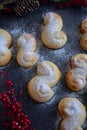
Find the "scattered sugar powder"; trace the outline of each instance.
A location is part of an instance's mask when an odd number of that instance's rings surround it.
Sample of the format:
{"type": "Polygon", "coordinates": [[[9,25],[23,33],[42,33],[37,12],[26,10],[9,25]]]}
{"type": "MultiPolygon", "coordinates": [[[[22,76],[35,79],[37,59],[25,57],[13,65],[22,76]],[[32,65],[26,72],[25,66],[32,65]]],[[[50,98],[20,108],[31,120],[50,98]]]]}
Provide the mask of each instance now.
{"type": "Polygon", "coordinates": [[[38,67],[38,72],[42,73],[41,74],[46,76],[47,75],[52,76],[53,74],[52,67],[51,69],[50,64],[49,66],[47,62],[43,62],[41,65],[41,66],[38,67]]]}
{"type": "Polygon", "coordinates": [[[72,115],[72,117],[74,113],[77,117],[77,119],[79,115],[80,117],[79,113],[80,115],[82,113],[81,104],[81,103],[77,101],[72,99],[72,100],[67,103],[67,108],[65,109],[66,113],[70,116],[72,115]]]}
{"type": "Polygon", "coordinates": [[[56,57],[60,56],[61,58],[61,56],[66,54],[66,50],[64,46],[63,48],[59,49],[53,51],[53,53],[55,56],[56,57]]]}
{"type": "Polygon", "coordinates": [[[27,39],[26,37],[24,38],[25,37],[21,37],[20,36],[19,41],[21,45],[21,48],[22,46],[24,50],[25,49],[27,51],[33,51],[34,49],[35,47],[36,49],[36,43],[35,38],[30,36],[30,37],[29,39],[29,35],[27,39]]]}
{"type": "Polygon", "coordinates": [[[48,17],[49,21],[46,27],[47,31],[52,34],[56,31],[60,30],[60,25],[61,23],[60,22],[53,13],[47,13],[46,16],[48,17]]]}
{"type": "Polygon", "coordinates": [[[46,84],[41,82],[40,84],[38,81],[37,86],[37,90],[41,96],[42,97],[48,97],[50,93],[49,93],[50,91],[50,87],[46,84]]]}
{"type": "Polygon", "coordinates": [[[17,28],[15,29],[15,28],[9,32],[15,37],[19,35],[18,34],[22,33],[22,32],[21,28],[17,28]]]}
{"type": "MultiPolygon", "coordinates": [[[[25,81],[25,86],[27,86],[27,84],[36,74],[37,65],[42,61],[44,60],[48,60],[54,62],[60,69],[62,73],[62,77],[61,79],[54,88],[52,88],[55,93],[54,94],[53,98],[49,101],[45,103],[40,104],[31,102],[31,104],[30,105],[30,100],[26,98],[27,102],[26,108],[29,111],[30,106],[36,111],[34,112],[39,111],[39,113],[42,109],[42,111],[50,113],[50,118],[47,119],[49,119],[54,118],[54,114],[51,112],[55,112],[56,116],[57,114],[57,106],[59,101],[63,98],[67,96],[68,97],[75,97],[81,99],[81,101],[85,102],[85,98],[84,95],[85,89],[83,92],[83,90],[79,92],[75,93],[71,91],[68,89],[66,84],[65,79],[66,72],[68,72],[70,65],[70,57],[74,55],[74,54],[85,53],[81,48],[79,45],[79,37],[81,33],[80,32],[78,28],[80,23],[79,21],[82,21],[82,15],[84,15],[84,19],[86,17],[86,13],[80,11],[81,15],[75,16],[79,13],[75,13],[75,11],[71,9],[70,10],[62,11],[64,10],[56,10],[56,12],[58,11],[59,13],[63,18],[64,24],[63,28],[66,33],[68,37],[68,40],[66,44],[63,48],[57,50],[53,50],[49,49],[44,46],[43,45],[41,41],[41,27],[43,26],[42,17],[43,14],[47,14],[45,13],[54,10],[48,9],[47,11],[47,7],[43,7],[45,8],[41,14],[39,13],[37,18],[35,17],[31,17],[33,18],[27,16],[27,19],[25,16],[22,20],[20,17],[20,22],[16,19],[15,21],[14,19],[10,21],[10,24],[8,23],[5,28],[7,28],[12,35],[13,37],[13,45],[11,45],[16,47],[16,42],[15,42],[19,36],[20,35],[24,33],[32,33],[35,37],[38,43],[37,52],[38,55],[39,53],[39,58],[38,62],[33,68],[25,69],[19,66],[18,66],[17,62],[15,65],[14,60],[13,60],[10,65],[12,66],[5,66],[7,71],[8,70],[10,74],[11,72],[11,78],[14,78],[14,82],[19,82],[21,85],[21,82],[25,81]],[[65,17],[69,15],[70,13],[70,17],[65,17]],[[68,24],[70,23],[70,27],[67,26],[69,26],[68,24]],[[77,30],[76,34],[75,31],[75,30],[77,30]],[[16,80],[17,78],[18,80],[18,81],[16,80]],[[73,17],[71,17],[72,15],[73,17]],[[72,18],[74,17],[74,19],[72,18]],[[78,17],[78,21],[77,19],[78,17]],[[14,75],[13,73],[14,71],[14,75]]],[[[59,120],[60,116],[59,116],[57,121],[58,121],[56,125],[59,125],[59,120]]],[[[16,84],[15,87],[19,87],[18,84],[14,83],[16,84]]],[[[15,48],[11,51],[15,51],[17,49],[15,48]]],[[[27,91],[25,94],[25,97],[27,97],[27,91]]],[[[18,53],[16,51],[15,55],[18,53]]],[[[15,56],[15,61],[16,61],[16,57],[15,56]]],[[[58,129],[53,128],[56,130],[58,129]]],[[[3,68],[2,66],[1,70],[3,68]]],[[[85,128],[87,128],[86,126],[85,128]]],[[[36,14],[35,15],[36,17],[36,14]]],[[[51,130],[51,127],[50,128],[51,130]]]]}

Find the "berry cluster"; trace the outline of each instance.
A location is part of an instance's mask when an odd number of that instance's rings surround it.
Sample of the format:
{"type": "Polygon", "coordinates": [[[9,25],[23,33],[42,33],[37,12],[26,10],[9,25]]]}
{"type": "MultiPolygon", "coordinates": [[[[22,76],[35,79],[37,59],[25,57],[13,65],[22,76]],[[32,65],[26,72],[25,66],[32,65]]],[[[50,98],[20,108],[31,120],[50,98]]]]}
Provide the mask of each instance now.
{"type": "Polygon", "coordinates": [[[66,7],[74,6],[77,7],[82,6],[87,7],[87,0],[66,0],[68,1],[63,3],[61,2],[57,3],[57,7],[61,8],[66,7]]]}
{"type": "MultiPolygon", "coordinates": [[[[8,1],[6,5],[0,5],[0,13],[4,13],[4,14],[10,14],[15,12],[17,14],[23,15],[21,13],[24,13],[27,12],[28,10],[31,10],[31,11],[28,11],[31,12],[32,10],[31,8],[33,8],[33,9],[36,8],[36,3],[34,2],[33,4],[31,0],[31,3],[29,3],[30,4],[29,6],[31,5],[32,7],[28,7],[28,2],[30,2],[29,0],[26,0],[26,5],[24,0],[21,1],[22,0],[18,1],[17,6],[15,7],[15,4],[13,3],[13,4],[8,4],[8,1]],[[23,8],[24,5],[26,8],[23,8]],[[21,7],[20,9],[19,7],[21,7]],[[26,9],[28,7],[28,9],[26,9]],[[32,3],[32,5],[31,4],[32,3]]],[[[87,7],[87,0],[39,0],[38,4],[40,2],[40,4],[44,4],[48,2],[55,2],[58,8],[63,8],[64,7],[76,6],[76,7],[79,7],[79,6],[84,6],[84,7],[87,7]]],[[[39,5],[38,5],[39,6],[39,5]]]]}
{"type": "MultiPolygon", "coordinates": [[[[12,81],[8,80],[6,81],[5,82],[6,86],[8,89],[8,91],[1,93],[0,94],[0,100],[2,103],[4,109],[4,113],[1,113],[3,114],[1,115],[6,117],[6,122],[2,123],[5,125],[6,129],[11,130],[9,129],[14,130],[33,130],[31,126],[31,123],[28,117],[24,112],[23,114],[22,106],[17,100],[15,97],[14,93],[14,89],[12,88],[13,84],[12,81]]],[[[3,76],[6,76],[5,72],[4,74],[3,72],[3,76]]]]}
{"type": "Polygon", "coordinates": [[[11,14],[13,12],[12,8],[8,7],[9,6],[0,5],[0,13],[3,14],[1,13],[6,14],[11,14]]]}
{"type": "Polygon", "coordinates": [[[43,4],[48,2],[51,1],[55,2],[58,8],[68,7],[72,6],[76,6],[77,7],[82,6],[87,7],[87,0],[41,0],[41,4],[42,2],[43,4]]]}

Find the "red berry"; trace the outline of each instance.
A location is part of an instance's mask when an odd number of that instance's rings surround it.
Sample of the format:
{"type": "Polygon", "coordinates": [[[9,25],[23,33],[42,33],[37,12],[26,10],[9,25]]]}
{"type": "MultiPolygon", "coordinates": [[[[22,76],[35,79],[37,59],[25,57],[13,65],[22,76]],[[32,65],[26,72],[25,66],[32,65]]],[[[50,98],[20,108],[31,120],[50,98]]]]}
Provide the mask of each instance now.
{"type": "Polygon", "coordinates": [[[9,94],[14,95],[14,89],[11,89],[9,92],[9,94]]]}
{"type": "Polygon", "coordinates": [[[20,129],[22,128],[20,124],[18,127],[18,130],[22,130],[20,129]]]}
{"type": "Polygon", "coordinates": [[[46,0],[41,0],[42,4],[45,4],[46,2],[46,0]]]}
{"type": "Polygon", "coordinates": [[[31,123],[28,117],[25,113],[22,112],[22,105],[18,102],[16,98],[13,97],[15,96],[10,96],[9,94],[13,95],[14,93],[14,89],[11,89],[8,93],[4,93],[0,94],[0,100],[2,101],[4,109],[5,109],[6,113],[3,114],[3,116],[10,116],[12,120],[12,122],[10,122],[10,124],[6,122],[4,125],[7,127],[5,128],[10,127],[11,124],[11,129],[18,130],[30,130],[31,126],[30,127],[31,123]]]}
{"type": "Polygon", "coordinates": [[[16,102],[18,100],[15,98],[14,97],[13,102],[16,102]]]}
{"type": "Polygon", "coordinates": [[[19,108],[18,111],[19,114],[22,110],[22,108],[19,108]]]}
{"type": "Polygon", "coordinates": [[[18,117],[21,117],[21,115],[22,114],[18,113],[18,117]]]}
{"type": "Polygon", "coordinates": [[[13,85],[12,81],[8,80],[6,82],[7,87],[9,87],[13,86],[13,85]]]}
{"type": "Polygon", "coordinates": [[[59,8],[63,8],[63,4],[62,3],[58,3],[57,6],[59,8]]]}
{"type": "Polygon", "coordinates": [[[12,107],[12,111],[15,112],[16,110],[16,108],[14,104],[12,107]]]}
{"type": "Polygon", "coordinates": [[[7,94],[3,94],[3,97],[7,98],[8,97],[7,94]]]}
{"type": "Polygon", "coordinates": [[[21,130],[25,130],[25,126],[24,128],[23,126],[21,130]]]}
{"type": "Polygon", "coordinates": [[[2,95],[0,93],[0,101],[2,99],[2,95]]]}
{"type": "Polygon", "coordinates": [[[83,4],[85,8],[86,6],[87,8],[87,0],[84,0],[83,4]]]}

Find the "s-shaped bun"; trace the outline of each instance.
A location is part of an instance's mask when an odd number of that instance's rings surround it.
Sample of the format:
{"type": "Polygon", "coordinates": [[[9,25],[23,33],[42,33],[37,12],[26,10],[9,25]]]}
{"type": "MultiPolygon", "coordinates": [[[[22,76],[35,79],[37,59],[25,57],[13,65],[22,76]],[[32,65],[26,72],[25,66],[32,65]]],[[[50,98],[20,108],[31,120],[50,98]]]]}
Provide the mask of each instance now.
{"type": "Polygon", "coordinates": [[[41,36],[42,41],[45,46],[52,49],[57,49],[62,47],[66,44],[67,38],[66,34],[62,31],[63,24],[61,16],[58,14],[53,12],[49,12],[49,14],[48,12],[44,18],[44,25],[41,36]]]}

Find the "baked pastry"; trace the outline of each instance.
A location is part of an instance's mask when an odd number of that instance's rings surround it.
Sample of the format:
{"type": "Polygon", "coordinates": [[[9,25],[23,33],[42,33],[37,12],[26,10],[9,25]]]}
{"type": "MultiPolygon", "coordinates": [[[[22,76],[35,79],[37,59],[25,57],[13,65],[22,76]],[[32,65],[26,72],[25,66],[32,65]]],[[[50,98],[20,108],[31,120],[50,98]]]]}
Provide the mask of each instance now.
{"type": "Polygon", "coordinates": [[[81,47],[85,50],[87,50],[87,33],[85,33],[81,36],[80,41],[81,47]]]}
{"type": "Polygon", "coordinates": [[[56,49],[60,48],[64,46],[67,40],[67,36],[66,35],[62,30],[63,24],[61,16],[58,14],[53,12],[49,12],[49,14],[48,12],[44,18],[44,26],[42,31],[41,36],[42,41],[45,46],[52,49],[56,49]]]}
{"type": "Polygon", "coordinates": [[[59,130],[83,130],[82,126],[84,123],[86,119],[86,109],[84,105],[77,99],[75,98],[67,97],[63,99],[59,102],[58,106],[58,110],[61,115],[63,119],[60,125],[60,126],[59,130]]]}
{"type": "Polygon", "coordinates": [[[87,19],[83,20],[83,22],[81,24],[81,28],[80,26],[81,31],[83,34],[80,39],[80,43],[82,48],[85,50],[87,50],[87,19]]]}
{"type": "Polygon", "coordinates": [[[55,86],[60,79],[61,77],[61,73],[57,66],[53,63],[49,61],[44,61],[38,65],[37,70],[37,75],[29,81],[28,86],[28,92],[32,99],[38,102],[46,102],[51,99],[54,94],[53,89],[52,91],[51,87],[55,86]]]}
{"type": "Polygon", "coordinates": [[[86,19],[82,21],[80,28],[82,33],[86,33],[87,31],[87,19],[86,19]]]}
{"type": "Polygon", "coordinates": [[[17,61],[19,65],[25,68],[29,68],[36,64],[36,63],[38,59],[38,57],[36,53],[35,52],[37,44],[35,39],[32,34],[23,34],[18,38],[17,43],[18,47],[17,60],[17,61]]]}
{"type": "Polygon", "coordinates": [[[0,66],[3,66],[9,63],[12,57],[12,54],[9,48],[12,43],[12,38],[10,34],[5,30],[4,29],[0,29],[0,66]]]}
{"type": "Polygon", "coordinates": [[[71,60],[71,64],[72,68],[66,75],[66,82],[69,88],[74,91],[78,91],[84,88],[86,84],[87,74],[87,55],[85,54],[78,54],[73,56],[72,56],[71,60]]]}

